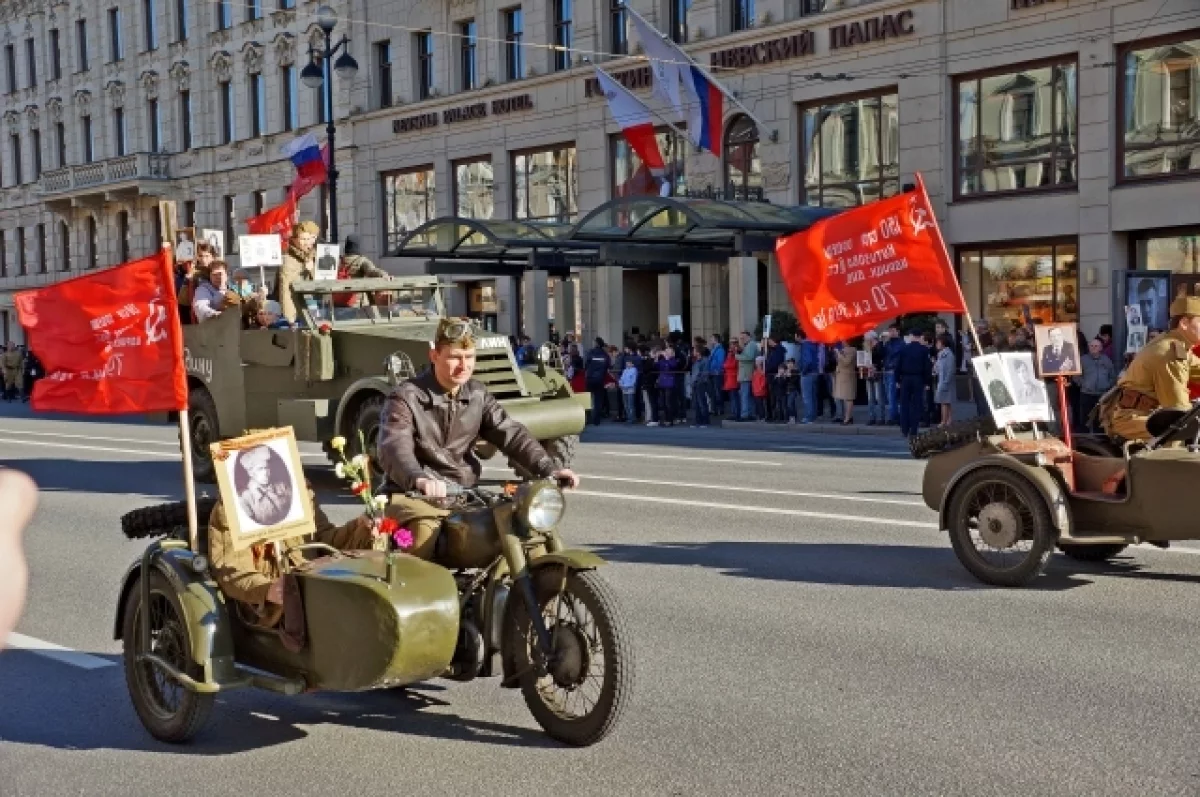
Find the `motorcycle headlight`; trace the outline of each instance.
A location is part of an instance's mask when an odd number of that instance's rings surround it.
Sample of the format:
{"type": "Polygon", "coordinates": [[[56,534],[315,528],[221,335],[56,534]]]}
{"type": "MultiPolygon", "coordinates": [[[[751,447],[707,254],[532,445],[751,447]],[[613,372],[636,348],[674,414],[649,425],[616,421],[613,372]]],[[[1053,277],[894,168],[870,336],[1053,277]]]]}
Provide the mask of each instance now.
{"type": "Polygon", "coordinates": [[[521,516],[527,526],[534,531],[541,533],[549,532],[557,526],[563,517],[565,505],[562,491],[555,486],[548,484],[542,484],[530,488],[526,495],[522,496],[519,505],[521,516]]]}

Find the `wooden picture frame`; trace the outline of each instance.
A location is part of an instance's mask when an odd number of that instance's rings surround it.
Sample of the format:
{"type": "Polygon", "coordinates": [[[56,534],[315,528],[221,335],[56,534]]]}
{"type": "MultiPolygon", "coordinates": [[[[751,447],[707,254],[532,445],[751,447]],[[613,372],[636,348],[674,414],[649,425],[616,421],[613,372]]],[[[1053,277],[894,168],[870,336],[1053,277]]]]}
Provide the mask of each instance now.
{"type": "Polygon", "coordinates": [[[1061,322],[1057,323],[1037,325],[1034,329],[1035,341],[1035,363],[1040,377],[1044,379],[1062,376],[1075,376],[1081,374],[1081,354],[1078,343],[1078,325],[1074,322],[1061,322]],[[1061,340],[1054,340],[1058,337],[1051,334],[1056,329],[1061,335],[1061,340]],[[1056,355],[1054,348],[1057,344],[1059,348],[1056,355]]]}
{"type": "Polygon", "coordinates": [[[210,448],[216,468],[217,485],[235,550],[243,550],[259,544],[315,533],[314,507],[307,486],[293,428],[285,427],[265,430],[241,437],[210,444],[210,448]]]}

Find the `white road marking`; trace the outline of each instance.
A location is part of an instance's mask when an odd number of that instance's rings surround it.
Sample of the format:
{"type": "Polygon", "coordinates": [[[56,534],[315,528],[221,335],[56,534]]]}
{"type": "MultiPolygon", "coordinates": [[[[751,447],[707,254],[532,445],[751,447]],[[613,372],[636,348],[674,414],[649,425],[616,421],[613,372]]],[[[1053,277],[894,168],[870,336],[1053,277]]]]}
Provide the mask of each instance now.
{"type": "Polygon", "coordinates": [[[702,461],[706,463],[721,463],[755,465],[775,467],[783,467],[783,463],[767,461],[720,458],[714,458],[706,456],[699,452],[693,456],[649,454],[637,452],[594,451],[587,451],[591,455],[597,454],[610,456],[651,459],[690,461],[702,461]]]}
{"type": "Polygon", "coordinates": [[[0,429],[0,433],[27,436],[91,440],[111,442],[131,443],[178,448],[178,441],[159,441],[141,438],[122,438],[75,434],[39,432],[11,429],[0,429]]]}
{"type": "MultiPolygon", "coordinates": [[[[181,455],[177,450],[170,453],[120,448],[49,442],[41,440],[25,440],[9,438],[0,438],[0,443],[7,443],[37,447],[48,447],[67,448],[75,450],[85,450],[157,457],[180,461],[181,455]]],[[[325,455],[301,452],[301,457],[305,459],[325,461],[325,455]]],[[[177,444],[170,444],[174,447],[177,444]]]]}
{"type": "Polygon", "coordinates": [[[791,445],[773,444],[768,447],[773,450],[786,451],[803,451],[870,454],[881,454],[898,458],[912,458],[910,453],[898,448],[887,448],[883,447],[875,449],[868,447],[861,448],[847,447],[801,445],[791,445]]]}
{"type": "MultiPolygon", "coordinates": [[[[835,500],[873,504],[885,504],[926,508],[924,502],[881,498],[880,499],[840,494],[829,494],[793,491],[789,489],[777,489],[757,488],[712,484],[656,480],[628,477],[604,476],[588,473],[577,473],[583,481],[593,480],[598,481],[633,483],[657,486],[690,488],[755,494],[772,495],[787,498],[807,498],[835,500]]],[[[502,468],[484,467],[485,472],[512,473],[509,469],[502,468]]]]}
{"type": "Polygon", "coordinates": [[[93,670],[116,665],[114,662],[31,637],[17,633],[10,633],[6,643],[8,648],[22,650],[52,659],[84,670],[93,670]]]}
{"type": "Polygon", "coordinates": [[[788,509],[748,506],[661,497],[597,492],[582,490],[573,490],[569,494],[627,501],[639,501],[652,503],[678,505],[696,508],[706,508],[727,510],[740,513],[745,512],[864,523],[891,526],[899,526],[932,530],[937,530],[937,523],[902,520],[788,509]]]}

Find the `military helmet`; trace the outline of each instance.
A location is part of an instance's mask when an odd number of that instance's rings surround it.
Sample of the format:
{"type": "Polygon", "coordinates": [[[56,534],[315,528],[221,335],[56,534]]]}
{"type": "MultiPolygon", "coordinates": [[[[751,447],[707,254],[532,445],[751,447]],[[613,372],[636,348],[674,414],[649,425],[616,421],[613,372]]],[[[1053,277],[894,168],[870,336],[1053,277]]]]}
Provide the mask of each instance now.
{"type": "Polygon", "coordinates": [[[1171,318],[1185,317],[1195,317],[1200,316],[1200,297],[1194,296],[1183,296],[1174,300],[1171,304],[1169,310],[1169,314],[1171,318]]]}

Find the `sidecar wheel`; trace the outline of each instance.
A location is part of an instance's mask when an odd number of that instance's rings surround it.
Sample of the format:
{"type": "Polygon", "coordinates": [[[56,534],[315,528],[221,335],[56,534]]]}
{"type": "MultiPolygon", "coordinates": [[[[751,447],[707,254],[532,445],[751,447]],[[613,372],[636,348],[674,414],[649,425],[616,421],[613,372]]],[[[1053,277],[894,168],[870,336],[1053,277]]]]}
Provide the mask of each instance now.
{"type": "Polygon", "coordinates": [[[1057,535],[1045,500],[1035,487],[1018,474],[1001,467],[986,467],[967,475],[955,489],[948,514],[949,533],[954,552],[962,565],[982,582],[999,586],[1023,586],[1041,574],[1056,545],[1057,535]]]}
{"type": "MultiPolygon", "coordinates": [[[[124,617],[123,638],[123,659],[126,682],[136,712],[145,729],[155,738],[167,743],[180,743],[191,739],[205,724],[216,696],[193,693],[173,680],[152,663],[136,661],[142,651],[139,625],[142,609],[141,581],[137,581],[130,591],[124,617]]],[[[192,660],[189,637],[180,603],[174,590],[160,572],[150,572],[151,651],[178,669],[198,679],[204,676],[192,660]]]]}
{"type": "Polygon", "coordinates": [[[517,656],[519,669],[525,671],[521,681],[522,694],[533,716],[550,737],[573,746],[587,746],[599,742],[613,730],[631,695],[634,679],[633,656],[628,628],[610,587],[593,571],[571,573],[562,594],[539,595],[545,621],[560,658],[549,670],[549,674],[540,677],[528,667],[537,647],[532,625],[524,612],[518,612],[520,641],[517,656]]]}

